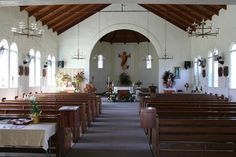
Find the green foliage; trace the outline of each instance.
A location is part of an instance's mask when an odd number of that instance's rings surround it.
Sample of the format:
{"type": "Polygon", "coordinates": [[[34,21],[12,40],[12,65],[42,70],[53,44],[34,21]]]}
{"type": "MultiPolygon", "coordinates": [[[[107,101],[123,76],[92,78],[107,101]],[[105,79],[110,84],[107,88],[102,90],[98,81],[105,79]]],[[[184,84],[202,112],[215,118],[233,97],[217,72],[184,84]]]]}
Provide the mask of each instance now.
{"type": "Polygon", "coordinates": [[[130,81],[130,77],[127,73],[123,72],[124,73],[121,73],[119,78],[120,80],[119,81],[120,85],[123,85],[128,86],[132,84],[131,79],[130,81]]]}
{"type": "Polygon", "coordinates": [[[32,102],[31,100],[31,104],[32,110],[31,112],[32,116],[39,116],[41,114],[41,110],[39,106],[38,102],[37,102],[33,100],[32,102]]]}

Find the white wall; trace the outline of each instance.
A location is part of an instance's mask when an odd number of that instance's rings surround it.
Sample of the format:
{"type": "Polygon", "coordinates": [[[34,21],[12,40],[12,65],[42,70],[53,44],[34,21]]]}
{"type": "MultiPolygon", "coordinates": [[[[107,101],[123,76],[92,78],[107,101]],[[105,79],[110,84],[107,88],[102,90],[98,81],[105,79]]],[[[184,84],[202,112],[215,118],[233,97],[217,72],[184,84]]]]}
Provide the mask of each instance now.
{"type": "MultiPolygon", "coordinates": [[[[200,38],[202,37],[196,38],[192,38],[191,45],[192,57],[192,61],[195,57],[200,56],[207,58],[209,50],[213,51],[215,48],[219,50],[219,53],[223,54],[225,59],[225,61],[224,65],[229,65],[229,50],[233,42],[236,43],[236,23],[235,19],[236,11],[236,5],[228,5],[226,10],[222,10],[219,12],[219,16],[213,16],[212,20],[214,23],[215,27],[219,27],[220,29],[219,35],[216,37],[200,38]]],[[[222,94],[229,97],[232,101],[236,101],[236,90],[234,89],[229,89],[229,79],[230,78],[222,76],[224,77],[219,77],[219,87],[217,88],[211,88],[207,87],[207,77],[203,78],[201,78],[201,82],[204,87],[206,87],[207,92],[222,94]]],[[[206,65],[206,71],[208,71],[208,67],[206,65]]]]}
{"type": "MultiPolygon", "coordinates": [[[[156,52],[158,56],[162,56],[164,54],[165,36],[165,20],[151,13],[143,12],[101,12],[92,16],[85,20],[80,23],[79,35],[79,48],[84,52],[86,56],[86,60],[72,60],[71,57],[78,49],[78,26],[73,27],[60,35],[60,46],[59,50],[60,56],[58,57],[66,62],[65,66],[69,68],[84,68],[86,77],[91,79],[90,72],[90,63],[90,56],[95,45],[100,37],[112,31],[122,29],[127,29],[136,31],[148,37],[153,45],[156,52]],[[147,27],[147,18],[149,15],[149,27],[147,27]],[[99,22],[100,24],[100,31],[99,28],[99,22]]],[[[191,60],[190,45],[190,41],[187,35],[184,31],[173,25],[167,22],[166,21],[167,39],[166,37],[167,45],[167,53],[175,58],[172,60],[165,60],[167,61],[160,60],[159,64],[158,75],[158,85],[161,92],[163,89],[163,84],[162,77],[165,70],[170,70],[173,72],[175,66],[183,67],[184,60],[191,60]]],[[[176,88],[184,89],[184,83],[190,82],[190,71],[185,71],[182,67],[181,72],[181,79],[176,81],[176,88]]],[[[144,10],[143,8],[137,5],[133,4],[128,4],[126,7],[127,11],[130,8],[137,10],[144,10]]],[[[120,10],[120,5],[116,4],[112,4],[104,10],[120,10]]]]}
{"type": "MultiPolygon", "coordinates": [[[[30,38],[19,36],[14,36],[12,32],[10,31],[11,27],[16,26],[19,21],[24,20],[26,23],[27,17],[27,13],[24,11],[20,12],[20,8],[18,7],[1,7],[0,10],[0,17],[1,25],[0,36],[0,40],[5,39],[7,40],[9,45],[13,42],[17,43],[18,49],[18,65],[23,65],[23,60],[25,56],[26,52],[27,54],[32,47],[35,51],[39,50],[41,54],[41,65],[43,69],[43,64],[46,62],[48,54],[54,55],[57,60],[58,56],[58,37],[56,33],[54,33],[50,30],[48,30],[46,26],[43,26],[44,32],[45,30],[43,37],[39,39],[40,38],[30,38]]],[[[40,88],[29,88],[28,83],[29,85],[28,77],[26,76],[22,76],[20,77],[19,78],[19,87],[17,90],[16,88],[10,89],[0,89],[0,97],[6,97],[10,99],[14,98],[14,96],[19,95],[21,96],[23,92],[27,93],[30,92],[39,91],[46,87],[46,84],[42,84],[40,88]]],[[[37,23],[40,29],[42,26],[41,22],[37,22],[37,23]]],[[[30,22],[36,20],[32,17],[30,17],[30,22]]],[[[42,78],[42,82],[47,82],[43,80],[46,78],[42,78]]],[[[1,68],[4,68],[4,65],[1,65],[1,68]]]]}
{"type": "Polygon", "coordinates": [[[94,82],[97,88],[97,92],[106,92],[106,82],[108,81],[108,77],[110,77],[110,80],[113,81],[115,86],[119,86],[119,75],[123,72],[120,64],[122,60],[117,56],[124,51],[131,55],[126,64],[130,66],[126,71],[130,76],[132,82],[134,83],[138,80],[142,80],[143,83],[142,86],[147,87],[153,84],[158,86],[158,61],[157,54],[154,48],[150,42],[149,51],[153,58],[152,65],[153,69],[146,69],[146,62],[143,60],[145,55],[147,55],[147,49],[148,43],[145,42],[137,44],[138,43],[115,43],[111,44],[106,42],[97,43],[92,52],[90,60],[90,77],[94,76],[94,82]],[[104,64],[104,69],[97,69],[97,61],[92,58],[97,55],[101,54],[105,57],[104,64]]]}

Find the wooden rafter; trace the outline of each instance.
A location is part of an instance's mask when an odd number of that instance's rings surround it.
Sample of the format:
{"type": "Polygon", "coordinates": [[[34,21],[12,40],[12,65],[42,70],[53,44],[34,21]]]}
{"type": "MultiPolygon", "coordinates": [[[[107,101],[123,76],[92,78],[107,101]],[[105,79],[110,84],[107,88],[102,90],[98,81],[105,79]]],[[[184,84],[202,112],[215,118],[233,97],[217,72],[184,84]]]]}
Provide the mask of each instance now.
{"type": "MultiPolygon", "coordinates": [[[[36,19],[36,21],[41,21],[43,25],[47,25],[49,29],[51,28],[59,34],[70,28],[80,22],[97,12],[109,5],[107,4],[72,4],[70,5],[55,5],[47,6],[49,5],[33,6],[21,6],[20,9],[22,11],[24,10],[28,12],[29,16],[34,16],[36,19]]],[[[225,5],[201,5],[167,4],[141,4],[139,5],[159,16],[178,27],[184,30],[189,26],[195,22],[200,23],[203,19],[207,20],[211,20],[212,16],[219,14],[220,9],[225,9],[228,7],[225,5]]],[[[139,36],[136,37],[139,38],[139,36]]]]}
{"type": "Polygon", "coordinates": [[[63,24],[60,28],[55,29],[54,27],[54,31],[57,31],[58,33],[59,34],[72,27],[82,21],[89,17],[97,12],[98,12],[103,9],[109,5],[111,4],[102,4],[98,5],[92,8],[88,8],[92,10],[85,12],[87,11],[83,12],[83,14],[78,18],[77,18],[74,20],[70,22],[70,20],[67,24],[66,22],[64,26],[63,24]]]}
{"type": "Polygon", "coordinates": [[[52,6],[46,7],[43,11],[36,15],[35,14],[36,20],[37,21],[41,19],[49,14],[50,14],[56,10],[63,7],[62,5],[58,5],[56,6],[52,6]]]}
{"type": "Polygon", "coordinates": [[[159,16],[173,24],[184,30],[186,29],[186,26],[184,25],[180,22],[172,17],[166,15],[165,12],[161,12],[161,11],[155,8],[155,6],[147,4],[139,4],[148,10],[159,16]]]}

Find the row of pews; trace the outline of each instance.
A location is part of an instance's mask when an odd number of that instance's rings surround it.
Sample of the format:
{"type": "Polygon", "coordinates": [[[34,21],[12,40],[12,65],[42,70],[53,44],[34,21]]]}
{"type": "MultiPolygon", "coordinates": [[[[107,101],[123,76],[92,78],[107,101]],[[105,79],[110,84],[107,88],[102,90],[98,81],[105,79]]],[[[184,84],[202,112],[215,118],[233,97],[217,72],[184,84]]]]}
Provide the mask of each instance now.
{"type": "MultiPolygon", "coordinates": [[[[82,134],[86,133],[87,129],[92,123],[101,112],[101,98],[91,93],[37,93],[33,95],[36,99],[42,112],[40,118],[40,122],[55,122],[57,125],[57,129],[56,133],[52,138],[52,142],[50,148],[49,148],[51,152],[55,153],[57,157],[63,157],[70,149],[72,144],[77,142],[82,134]],[[68,108],[73,108],[73,107],[77,109],[74,111],[68,108]]],[[[9,100],[5,99],[5,101],[0,103],[0,119],[26,118],[29,118],[31,111],[31,104],[30,100],[23,100],[19,99],[13,100],[9,100]]],[[[5,147],[1,147],[0,150],[1,152],[10,151],[18,151],[18,147],[14,149],[5,147]]],[[[24,149],[19,149],[19,151],[26,150],[24,149]]],[[[31,148],[30,152],[33,150],[31,148]]]]}
{"type": "Polygon", "coordinates": [[[218,97],[214,95],[200,94],[158,94],[153,97],[142,97],[140,102],[141,122],[141,126],[144,127],[153,151],[156,157],[174,157],[178,156],[185,157],[232,157],[236,156],[236,102],[230,102],[222,97],[218,97]]]}

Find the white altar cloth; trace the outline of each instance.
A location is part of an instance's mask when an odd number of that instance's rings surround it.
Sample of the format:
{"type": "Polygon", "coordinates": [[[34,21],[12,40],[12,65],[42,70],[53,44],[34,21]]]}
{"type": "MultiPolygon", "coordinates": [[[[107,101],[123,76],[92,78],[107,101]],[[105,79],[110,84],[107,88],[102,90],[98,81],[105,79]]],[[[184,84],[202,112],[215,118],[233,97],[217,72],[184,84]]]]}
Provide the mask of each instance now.
{"type": "Polygon", "coordinates": [[[114,93],[118,93],[118,90],[129,90],[130,93],[134,93],[133,87],[131,86],[116,86],[118,87],[114,87],[113,92],[114,93]]]}

